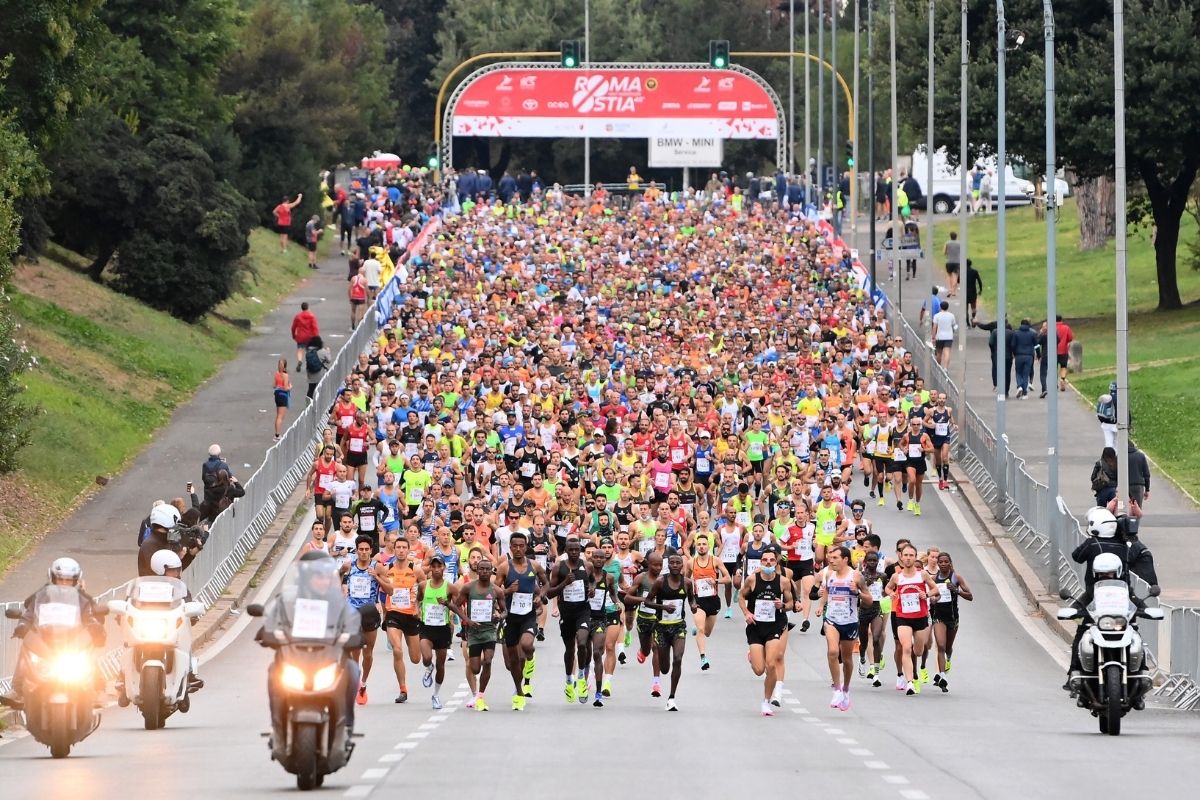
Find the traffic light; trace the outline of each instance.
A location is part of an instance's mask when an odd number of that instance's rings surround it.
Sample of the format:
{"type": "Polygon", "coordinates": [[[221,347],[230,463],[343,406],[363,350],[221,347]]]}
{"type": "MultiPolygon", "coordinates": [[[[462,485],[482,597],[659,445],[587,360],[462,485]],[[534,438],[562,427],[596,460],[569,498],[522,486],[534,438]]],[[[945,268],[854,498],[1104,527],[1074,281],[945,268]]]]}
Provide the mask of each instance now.
{"type": "Polygon", "coordinates": [[[855,164],[854,159],[854,149],[852,140],[846,140],[845,147],[846,163],[848,168],[853,168],[855,164]]]}
{"type": "Polygon", "coordinates": [[[560,66],[567,68],[578,68],[581,62],[581,44],[579,40],[562,40],[560,44],[560,66]]]}
{"type": "Polygon", "coordinates": [[[429,169],[433,170],[437,170],[440,165],[440,160],[437,154],[430,156],[427,163],[429,169]]]}
{"type": "Polygon", "coordinates": [[[709,62],[712,67],[720,69],[727,68],[730,64],[730,45],[729,40],[710,40],[709,45],[709,62]]]}

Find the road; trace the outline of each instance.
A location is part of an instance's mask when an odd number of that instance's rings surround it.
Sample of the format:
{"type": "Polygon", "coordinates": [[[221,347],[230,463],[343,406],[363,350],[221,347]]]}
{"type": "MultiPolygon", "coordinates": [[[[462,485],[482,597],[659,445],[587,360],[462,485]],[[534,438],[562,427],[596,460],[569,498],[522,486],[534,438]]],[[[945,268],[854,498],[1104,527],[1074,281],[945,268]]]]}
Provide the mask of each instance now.
{"type": "MultiPolygon", "coordinates": [[[[376,653],[385,663],[370,680],[371,704],[359,709],[358,729],[365,734],[349,766],[327,780],[325,796],[426,796],[454,785],[480,797],[608,797],[615,785],[652,787],[659,794],[711,798],[759,784],[786,791],[863,792],[873,798],[973,798],[1125,796],[1146,792],[1146,769],[1153,769],[1155,793],[1183,797],[1193,789],[1189,772],[1171,767],[1191,763],[1200,731],[1200,715],[1153,709],[1127,716],[1121,738],[1100,736],[1094,719],[1068,701],[1061,689],[1065,645],[1049,636],[1040,621],[1014,615],[1001,596],[1014,591],[991,577],[998,559],[985,547],[967,545],[965,513],[956,495],[927,496],[920,521],[891,508],[867,508],[887,546],[901,534],[947,549],[976,592],[977,602],[963,604],[963,620],[948,695],[929,687],[917,698],[856,683],[850,712],[828,709],[829,685],[821,636],[792,634],[784,708],[771,720],[759,716],[761,683],[749,672],[740,624],[722,619],[710,646],[711,671],[700,672],[694,640],[689,641],[677,713],[664,713],[663,701],[649,697],[649,669],[634,662],[618,668],[613,697],[604,709],[564,702],[561,692],[561,645],[552,637],[539,646],[534,698],[524,714],[507,711],[510,683],[498,670],[488,694],[493,711],[485,714],[465,710],[460,661],[449,665],[445,711],[432,712],[418,676],[410,681],[411,702],[401,707],[391,703],[394,684],[382,643],[376,653]],[[1055,658],[1037,640],[1049,642],[1055,658]]],[[[6,797],[127,797],[131,792],[189,797],[257,797],[294,790],[294,781],[269,759],[262,732],[267,724],[264,677],[270,654],[253,643],[249,625],[202,669],[208,686],[196,696],[191,714],[172,716],[163,731],[145,732],[135,709],[109,709],[100,729],[65,761],[52,761],[46,749],[26,737],[0,747],[0,769],[6,797]]]]}

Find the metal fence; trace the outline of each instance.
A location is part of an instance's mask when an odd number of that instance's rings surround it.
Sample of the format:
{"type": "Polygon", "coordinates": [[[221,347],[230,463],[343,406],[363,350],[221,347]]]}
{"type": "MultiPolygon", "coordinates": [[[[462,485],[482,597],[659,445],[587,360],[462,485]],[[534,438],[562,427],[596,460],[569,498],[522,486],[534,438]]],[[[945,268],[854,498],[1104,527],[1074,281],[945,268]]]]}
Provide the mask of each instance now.
{"type": "MultiPolygon", "coordinates": [[[[1011,539],[1020,545],[1044,585],[1051,585],[1051,571],[1056,569],[1061,586],[1077,594],[1083,590],[1084,565],[1076,563],[1067,555],[1088,538],[1083,526],[1059,498],[1053,506],[1049,502],[1048,487],[1030,474],[1025,461],[1008,446],[1007,436],[998,440],[944,369],[935,360],[932,345],[908,324],[897,308],[888,301],[887,308],[894,335],[900,335],[929,388],[947,393],[947,403],[956,410],[959,428],[953,443],[958,461],[1011,539]],[[1050,533],[1054,524],[1060,526],[1062,550],[1052,565],[1050,533]]],[[[1155,673],[1156,694],[1183,708],[1200,708],[1200,609],[1161,604],[1167,618],[1163,621],[1139,626],[1155,673]]],[[[1133,576],[1134,589],[1144,596],[1150,587],[1137,576],[1133,576]]]]}
{"type": "MultiPolygon", "coordinates": [[[[282,437],[267,452],[262,464],[243,484],[246,493],[219,515],[211,525],[206,546],[189,566],[184,576],[196,599],[209,607],[218,599],[274,519],[279,508],[306,474],[315,456],[314,445],[327,425],[328,411],[360,354],[376,336],[375,310],[371,307],[339,351],[317,385],[312,402],[297,416],[282,437]]],[[[0,691],[8,691],[21,643],[11,637],[15,622],[0,618],[0,676],[0,691]]],[[[119,649],[109,649],[102,660],[102,667],[109,679],[119,671],[119,649]]],[[[121,643],[121,635],[114,619],[106,621],[109,648],[121,643]]],[[[124,598],[126,583],[98,595],[97,602],[124,598]]]]}

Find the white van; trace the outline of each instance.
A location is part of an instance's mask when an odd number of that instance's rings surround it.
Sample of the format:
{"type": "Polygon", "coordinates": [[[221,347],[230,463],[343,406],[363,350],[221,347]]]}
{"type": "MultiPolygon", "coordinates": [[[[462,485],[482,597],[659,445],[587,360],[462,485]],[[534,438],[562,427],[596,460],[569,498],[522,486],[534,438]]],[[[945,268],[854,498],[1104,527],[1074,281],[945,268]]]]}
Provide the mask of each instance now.
{"type": "MultiPolygon", "coordinates": [[[[932,193],[926,185],[928,166],[924,148],[914,151],[911,157],[911,171],[925,196],[932,195],[935,214],[951,214],[958,205],[960,190],[960,169],[952,167],[947,160],[945,148],[939,148],[934,155],[932,193]]],[[[1033,182],[1017,176],[1014,172],[1014,165],[1011,161],[1005,167],[1005,181],[1006,205],[1010,207],[1027,205],[1032,202],[1035,187],[1033,182]]],[[[974,163],[977,169],[992,170],[991,182],[992,206],[996,206],[999,201],[999,183],[996,173],[996,158],[980,158],[974,163]]],[[[1056,177],[1056,190],[1061,198],[1069,195],[1069,187],[1065,180],[1056,177]]],[[[925,201],[923,197],[912,204],[914,208],[921,210],[925,209],[925,201]]],[[[968,169],[967,190],[971,191],[971,177],[968,169]]]]}

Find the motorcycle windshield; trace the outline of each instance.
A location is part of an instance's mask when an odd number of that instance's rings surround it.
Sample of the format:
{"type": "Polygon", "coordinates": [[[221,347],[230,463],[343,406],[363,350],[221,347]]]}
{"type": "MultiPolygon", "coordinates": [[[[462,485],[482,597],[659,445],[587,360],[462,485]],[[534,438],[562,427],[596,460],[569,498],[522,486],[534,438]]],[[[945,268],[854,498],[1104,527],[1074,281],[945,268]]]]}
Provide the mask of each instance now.
{"type": "Polygon", "coordinates": [[[1120,580],[1103,580],[1096,583],[1093,588],[1093,600],[1088,610],[1091,617],[1095,619],[1105,616],[1127,617],[1129,613],[1131,604],[1129,596],[1129,585],[1120,580]]]}
{"type": "Polygon", "coordinates": [[[32,605],[32,622],[40,633],[52,635],[69,632],[81,626],[82,598],[81,593],[74,587],[47,585],[38,591],[34,597],[32,605]]]}
{"type": "Polygon", "coordinates": [[[299,561],[291,566],[285,576],[279,592],[271,601],[266,613],[264,627],[267,631],[278,632],[289,641],[301,640],[332,643],[343,633],[345,613],[348,603],[343,593],[336,562],[332,558],[310,561],[299,561]]]}
{"type": "Polygon", "coordinates": [[[129,588],[125,596],[134,608],[151,609],[163,611],[182,605],[187,595],[187,584],[177,578],[170,578],[164,575],[149,575],[129,581],[129,588]]]}

